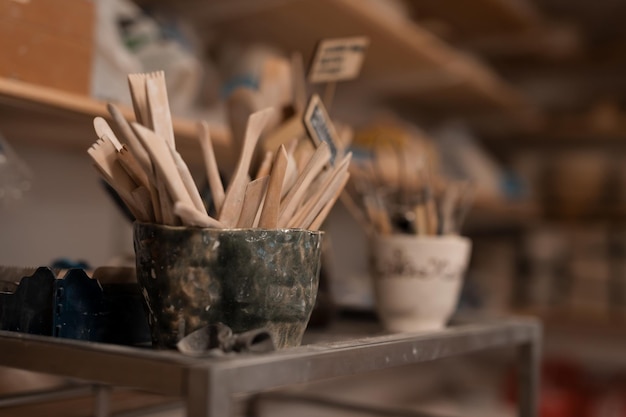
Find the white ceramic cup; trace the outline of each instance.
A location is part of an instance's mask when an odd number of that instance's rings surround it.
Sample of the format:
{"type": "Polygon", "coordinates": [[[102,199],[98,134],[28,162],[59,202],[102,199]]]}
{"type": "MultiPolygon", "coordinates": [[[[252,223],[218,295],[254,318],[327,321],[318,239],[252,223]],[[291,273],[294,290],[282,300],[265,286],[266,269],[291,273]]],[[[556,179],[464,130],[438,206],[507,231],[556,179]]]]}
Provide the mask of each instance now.
{"type": "Polygon", "coordinates": [[[446,326],[448,320],[455,310],[471,251],[471,240],[458,236],[420,236],[398,235],[377,236],[370,241],[370,263],[372,270],[376,308],[380,319],[386,330],[394,332],[411,332],[441,329],[446,326]]]}

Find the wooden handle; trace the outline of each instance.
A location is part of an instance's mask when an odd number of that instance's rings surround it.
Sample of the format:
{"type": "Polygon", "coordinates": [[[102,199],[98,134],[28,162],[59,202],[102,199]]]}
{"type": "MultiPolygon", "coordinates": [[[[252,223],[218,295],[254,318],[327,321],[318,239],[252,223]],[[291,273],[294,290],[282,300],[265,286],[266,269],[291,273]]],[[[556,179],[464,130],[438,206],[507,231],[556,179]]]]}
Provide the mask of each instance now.
{"type": "Polygon", "coordinates": [[[141,212],[141,216],[140,220],[146,222],[154,222],[154,213],[152,208],[150,192],[146,187],[140,186],[133,190],[131,194],[138,210],[141,212]]]}
{"type": "Polygon", "coordinates": [[[289,221],[289,227],[294,227],[307,228],[314,220],[329,200],[338,198],[343,188],[344,180],[344,174],[348,175],[347,172],[351,157],[349,153],[326,177],[317,190],[307,201],[293,218],[289,221]]]}
{"type": "Polygon", "coordinates": [[[88,153],[93,160],[94,164],[105,180],[117,193],[137,220],[148,220],[143,217],[143,213],[130,193],[138,186],[132,179],[120,164],[117,158],[117,153],[111,141],[104,135],[103,138],[99,139],[88,149],[88,153]]]}
{"type": "Polygon", "coordinates": [[[225,196],[224,189],[220,176],[211,137],[209,125],[205,122],[198,123],[198,137],[202,150],[208,180],[214,205],[217,213],[220,213],[225,196]]]}
{"type": "Polygon", "coordinates": [[[114,146],[117,151],[121,151],[122,145],[111,128],[108,123],[104,118],[100,117],[95,117],[93,121],[94,129],[98,137],[101,138],[106,136],[108,140],[110,140],[114,146]]]}
{"type": "MultiPolygon", "coordinates": [[[[129,130],[124,133],[129,148],[125,144],[119,152],[120,161],[131,175],[135,175],[138,181],[147,189],[150,194],[150,199],[152,202],[152,212],[154,216],[154,220],[157,224],[163,222],[163,218],[159,196],[156,185],[156,179],[150,159],[150,157],[137,137],[126,120],[122,116],[120,112],[118,116],[113,116],[115,121],[119,115],[123,121],[118,123],[118,127],[123,126],[129,130]]],[[[111,104],[110,110],[112,115],[117,112],[111,104]]]]}
{"type": "Polygon", "coordinates": [[[145,85],[149,112],[154,132],[165,140],[171,147],[175,148],[175,143],[173,126],[168,99],[164,73],[163,71],[147,74],[145,85]]]}
{"type": "Polygon", "coordinates": [[[306,130],[302,121],[302,117],[299,113],[295,115],[270,132],[263,138],[262,147],[264,151],[276,151],[280,145],[287,144],[294,139],[300,139],[306,134],[306,130]]]}
{"type": "MultiPolygon", "coordinates": [[[[174,217],[167,203],[170,199],[165,196],[160,196],[157,185],[156,174],[149,155],[119,108],[112,103],[108,103],[107,108],[114,121],[123,135],[130,150],[148,176],[151,184],[148,188],[151,196],[154,217],[156,222],[167,224],[173,224],[174,217]],[[162,212],[165,207],[166,213],[162,212]]],[[[144,74],[129,74],[128,80],[136,119],[138,122],[151,127],[151,123],[149,119],[147,99],[145,85],[145,78],[144,74]]]]}
{"type": "Polygon", "coordinates": [[[156,184],[156,194],[158,198],[158,211],[160,212],[163,224],[168,225],[176,225],[180,224],[173,210],[173,200],[170,194],[168,193],[167,188],[163,179],[159,179],[163,176],[159,172],[155,172],[156,184]]]}
{"type": "Polygon", "coordinates": [[[133,105],[136,121],[150,129],[153,127],[148,108],[148,104],[145,80],[146,78],[144,73],[137,73],[135,74],[128,74],[128,80],[129,88],[133,105]]]}
{"type": "Polygon", "coordinates": [[[254,222],[261,203],[266,190],[267,185],[269,181],[269,175],[250,182],[247,186],[240,217],[239,218],[237,224],[237,228],[248,228],[253,227],[254,222]]]}
{"type": "Polygon", "coordinates": [[[174,204],[174,213],[181,218],[184,224],[190,226],[220,228],[224,228],[224,225],[206,214],[198,211],[191,205],[179,201],[174,204]]]}
{"type": "Polygon", "coordinates": [[[129,151],[125,144],[118,153],[118,159],[121,164],[137,184],[139,184],[145,188],[149,193],[152,206],[153,221],[159,223],[163,221],[162,218],[161,206],[157,189],[155,185],[156,181],[153,174],[145,171],[132,152],[129,151]]]}
{"type": "Polygon", "coordinates": [[[273,109],[269,108],[255,113],[249,117],[242,149],[236,169],[227,189],[219,219],[223,223],[228,227],[234,227],[240,215],[248,179],[248,173],[254,151],[262,130],[273,113],[273,109]]]}
{"type": "Polygon", "coordinates": [[[140,164],[147,173],[153,173],[152,164],[147,152],[133,131],[128,121],[124,117],[119,108],[108,102],[107,108],[116,125],[123,135],[125,140],[125,144],[128,145],[129,149],[140,164]]]}
{"type": "Polygon", "coordinates": [[[118,152],[117,156],[120,163],[135,183],[144,187],[145,187],[147,191],[151,183],[145,171],[141,167],[138,162],[132,154],[128,150],[124,144],[118,152]]]}
{"type": "Polygon", "coordinates": [[[265,154],[260,166],[255,176],[255,180],[269,175],[270,174],[273,157],[273,152],[268,150],[265,154]]]}
{"type": "Polygon", "coordinates": [[[270,179],[258,226],[267,229],[276,228],[278,221],[281,195],[288,162],[288,157],[284,145],[281,145],[277,153],[271,170],[270,179]]]}
{"type": "Polygon", "coordinates": [[[328,145],[323,141],[311,158],[298,178],[295,185],[291,189],[281,205],[281,209],[278,223],[278,227],[286,227],[298,206],[299,206],[306,192],[307,188],[318,174],[329,161],[331,154],[328,145]]]}
{"type": "Polygon", "coordinates": [[[169,145],[160,137],[150,130],[136,123],[131,123],[132,127],[148,152],[158,173],[158,178],[164,182],[168,192],[174,200],[174,202],[180,201],[193,207],[194,204],[178,171],[175,160],[170,151],[169,145]]]}
{"type": "Polygon", "coordinates": [[[169,146],[170,151],[174,160],[179,174],[182,179],[188,194],[190,196],[194,206],[198,211],[206,213],[206,209],[197,187],[191,174],[187,166],[184,161],[180,155],[173,147],[169,146]]]}
{"type": "Polygon", "coordinates": [[[342,177],[341,181],[335,192],[332,196],[327,202],[318,215],[313,221],[310,225],[306,226],[311,230],[319,230],[325,220],[339,197],[343,194],[343,190],[349,179],[349,173],[345,173],[342,177]]]}

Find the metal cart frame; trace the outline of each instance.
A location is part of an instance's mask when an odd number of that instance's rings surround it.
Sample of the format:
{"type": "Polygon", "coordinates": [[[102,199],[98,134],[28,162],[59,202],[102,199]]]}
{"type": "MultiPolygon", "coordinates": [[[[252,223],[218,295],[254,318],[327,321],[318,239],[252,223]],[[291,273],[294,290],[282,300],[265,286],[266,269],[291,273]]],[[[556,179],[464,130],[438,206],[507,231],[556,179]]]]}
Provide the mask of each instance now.
{"type": "Polygon", "coordinates": [[[541,337],[541,325],[537,320],[514,318],[502,320],[453,326],[437,332],[393,334],[335,342],[314,344],[257,355],[227,355],[216,358],[191,358],[174,351],[158,351],[139,348],[93,343],[0,331],[0,365],[62,376],[71,377],[106,385],[130,387],[182,398],[186,404],[188,417],[224,417],[232,414],[234,394],[252,394],[278,387],[362,373],[510,346],[516,346],[520,386],[519,417],[533,417],[537,415],[541,337]]]}

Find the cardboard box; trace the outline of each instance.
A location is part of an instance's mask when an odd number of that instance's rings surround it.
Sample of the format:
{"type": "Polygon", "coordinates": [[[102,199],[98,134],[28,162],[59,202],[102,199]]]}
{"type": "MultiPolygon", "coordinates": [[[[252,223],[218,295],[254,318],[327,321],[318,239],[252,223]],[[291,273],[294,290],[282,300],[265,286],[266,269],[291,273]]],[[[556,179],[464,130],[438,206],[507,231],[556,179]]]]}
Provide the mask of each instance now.
{"type": "Polygon", "coordinates": [[[70,92],[88,95],[90,90],[95,13],[94,3],[90,0],[0,0],[0,77],[5,77],[64,90],[70,92]]]}

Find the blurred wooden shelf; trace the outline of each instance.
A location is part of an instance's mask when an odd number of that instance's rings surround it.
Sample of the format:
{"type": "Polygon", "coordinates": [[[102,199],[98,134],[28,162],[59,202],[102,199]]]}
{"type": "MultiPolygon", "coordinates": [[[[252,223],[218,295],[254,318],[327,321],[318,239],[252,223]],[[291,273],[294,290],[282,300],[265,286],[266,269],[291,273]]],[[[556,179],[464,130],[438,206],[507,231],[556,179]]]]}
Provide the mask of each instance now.
{"type": "Polygon", "coordinates": [[[371,42],[360,78],[353,82],[342,83],[337,95],[349,96],[355,100],[382,100],[409,99],[411,104],[420,110],[446,113],[460,111],[471,112],[506,113],[509,117],[529,110],[529,105],[515,90],[501,79],[485,65],[472,57],[454,49],[409,19],[386,12],[372,3],[359,0],[320,0],[276,1],[217,0],[210,2],[199,0],[172,1],[168,0],[138,0],[143,4],[156,5],[189,21],[199,29],[213,35],[216,40],[231,39],[276,45],[287,52],[300,51],[305,58],[311,57],[317,42],[324,38],[363,35],[370,37],[371,42]]]}
{"type": "Polygon", "coordinates": [[[489,59],[491,65],[496,65],[522,58],[541,62],[561,59],[579,54],[584,47],[577,28],[571,25],[545,18],[537,3],[530,0],[478,0],[470,2],[443,2],[436,0],[412,0],[406,3],[411,7],[417,23],[433,30],[436,34],[457,47],[471,51],[489,59]]]}
{"type": "Polygon", "coordinates": [[[540,14],[528,0],[478,0],[471,2],[456,2],[452,4],[435,0],[412,0],[407,3],[415,11],[419,19],[435,19],[440,20],[453,27],[456,37],[461,36],[474,38],[507,34],[521,33],[533,30],[542,24],[542,19],[540,14]]]}
{"type": "Polygon", "coordinates": [[[604,129],[592,128],[585,124],[574,124],[572,125],[565,125],[538,133],[536,136],[544,140],[550,140],[559,144],[568,144],[572,143],[589,144],[596,144],[606,145],[611,143],[622,144],[626,143],[626,126],[621,126],[617,128],[604,129]]]}
{"type": "MultiPolygon", "coordinates": [[[[411,21],[381,11],[371,3],[357,0],[311,0],[289,1],[266,0],[253,2],[245,0],[188,0],[177,2],[169,0],[142,0],[138,3],[157,3],[172,9],[196,25],[201,30],[219,34],[219,38],[271,43],[289,51],[301,51],[305,57],[310,57],[318,41],[323,38],[366,34],[372,40],[361,76],[357,81],[343,83],[338,93],[355,101],[364,102],[395,100],[400,103],[408,99],[412,107],[426,113],[432,112],[446,114],[461,112],[504,115],[515,119],[529,110],[529,105],[515,90],[479,61],[454,49],[411,21]]],[[[72,150],[86,150],[95,138],[92,129],[92,118],[96,116],[107,117],[105,103],[91,98],[0,77],[0,129],[8,139],[23,143],[72,150]]],[[[195,125],[192,121],[176,119],[174,123],[178,148],[185,159],[198,163],[200,154],[195,138],[195,125]]],[[[218,156],[228,156],[229,135],[226,128],[216,128],[213,134],[218,156]]],[[[129,108],[124,108],[125,115],[133,115],[129,108]]]]}
{"type": "MultiPolygon", "coordinates": [[[[626,143],[626,114],[621,107],[613,103],[599,103],[584,111],[574,111],[564,114],[548,114],[546,119],[532,129],[510,133],[506,133],[509,144],[532,145],[562,149],[564,146],[577,145],[622,145],[626,143]]],[[[495,143],[501,142],[502,136],[491,137],[487,135],[486,139],[491,140],[495,143]]]]}
{"type": "Polygon", "coordinates": [[[533,223],[541,217],[541,209],[539,205],[532,201],[526,200],[507,200],[503,198],[488,197],[479,195],[476,198],[468,214],[464,230],[470,232],[479,231],[477,232],[521,227],[533,223]]]}
{"type": "MultiPolygon", "coordinates": [[[[0,77],[0,131],[9,141],[43,147],[51,147],[84,152],[97,138],[94,132],[92,120],[97,116],[109,118],[105,102],[88,97],[58,90],[0,77]]],[[[197,162],[201,160],[197,143],[195,122],[181,119],[174,119],[174,127],[178,150],[186,160],[197,162]]],[[[229,143],[229,135],[225,130],[217,128],[212,132],[217,154],[221,154],[226,151],[229,143]]],[[[134,119],[134,115],[131,109],[125,106],[120,106],[127,118],[134,119]]]]}

